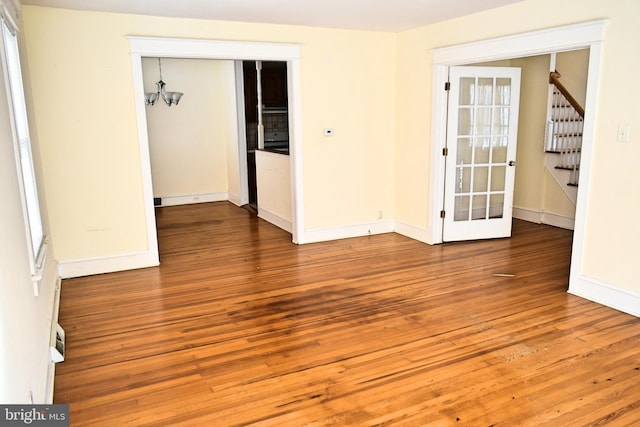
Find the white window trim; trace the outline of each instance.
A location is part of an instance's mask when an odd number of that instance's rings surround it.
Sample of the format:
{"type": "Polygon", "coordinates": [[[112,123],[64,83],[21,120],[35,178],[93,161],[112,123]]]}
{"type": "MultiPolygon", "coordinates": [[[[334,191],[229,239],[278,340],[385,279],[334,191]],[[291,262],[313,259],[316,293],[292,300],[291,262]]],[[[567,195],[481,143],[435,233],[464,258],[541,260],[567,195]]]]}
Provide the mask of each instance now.
{"type": "Polygon", "coordinates": [[[17,74],[20,80],[12,85],[9,68],[5,36],[5,30],[15,37],[18,29],[11,12],[4,3],[0,3],[1,9],[0,18],[2,30],[0,49],[3,66],[3,75],[6,87],[17,172],[25,225],[25,234],[27,241],[30,270],[35,296],[39,295],[39,283],[42,279],[46,256],[48,249],[48,238],[44,233],[32,152],[31,140],[29,135],[28,116],[25,105],[16,105],[14,97],[17,90],[22,98],[18,103],[26,104],[19,57],[19,50],[16,37],[17,74]],[[25,109],[22,113],[24,122],[22,131],[19,131],[16,119],[16,108],[25,109]],[[27,191],[25,183],[28,179],[32,187],[32,191],[27,191]],[[23,166],[23,161],[29,162],[27,172],[23,166]]]}

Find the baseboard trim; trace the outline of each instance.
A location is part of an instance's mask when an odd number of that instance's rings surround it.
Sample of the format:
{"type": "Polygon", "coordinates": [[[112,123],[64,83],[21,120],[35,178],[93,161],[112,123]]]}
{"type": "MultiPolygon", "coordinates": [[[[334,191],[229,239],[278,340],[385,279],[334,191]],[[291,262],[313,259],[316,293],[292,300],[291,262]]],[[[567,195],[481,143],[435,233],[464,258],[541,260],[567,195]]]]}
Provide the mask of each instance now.
{"type": "Polygon", "coordinates": [[[634,291],[618,288],[589,277],[582,275],[580,277],[570,282],[568,293],[572,294],[609,307],[640,318],[640,294],[634,291]]]}
{"type": "MultiPolygon", "coordinates": [[[[55,334],[55,326],[58,322],[61,288],[61,278],[57,277],[54,289],[50,330],[50,334],[55,334]]],[[[47,376],[45,388],[45,404],[53,404],[54,394],[55,368],[56,365],[53,361],[49,361],[47,372],[47,376]]]]}
{"type": "Polygon", "coordinates": [[[299,241],[300,244],[334,240],[349,238],[366,236],[368,235],[389,233],[395,231],[395,222],[392,220],[382,220],[373,222],[352,225],[332,228],[305,230],[304,235],[299,241]]]}
{"type": "Polygon", "coordinates": [[[513,218],[519,219],[540,224],[544,224],[566,229],[573,230],[575,225],[575,219],[556,214],[541,211],[537,211],[524,208],[519,208],[513,207],[513,218]]]}
{"type": "Polygon", "coordinates": [[[242,203],[242,200],[240,196],[234,193],[228,193],[228,201],[239,207],[240,207],[247,203],[242,203]]]}
{"type": "Polygon", "coordinates": [[[292,222],[276,214],[264,209],[258,207],[258,217],[292,234],[292,222]]]}
{"type": "Polygon", "coordinates": [[[58,260],[58,273],[60,277],[64,279],[112,272],[129,270],[150,267],[159,265],[159,257],[149,252],[134,253],[117,255],[110,257],[104,257],[83,259],[71,260],[58,260]]]}
{"type": "Polygon", "coordinates": [[[395,222],[395,232],[409,238],[431,245],[433,245],[440,242],[432,242],[432,233],[429,229],[424,229],[408,224],[401,222],[395,222]]]}
{"type": "Polygon", "coordinates": [[[224,201],[229,200],[229,194],[225,192],[226,193],[211,193],[190,195],[174,196],[161,196],[161,207],[170,206],[184,205],[189,204],[202,203],[224,201]]]}

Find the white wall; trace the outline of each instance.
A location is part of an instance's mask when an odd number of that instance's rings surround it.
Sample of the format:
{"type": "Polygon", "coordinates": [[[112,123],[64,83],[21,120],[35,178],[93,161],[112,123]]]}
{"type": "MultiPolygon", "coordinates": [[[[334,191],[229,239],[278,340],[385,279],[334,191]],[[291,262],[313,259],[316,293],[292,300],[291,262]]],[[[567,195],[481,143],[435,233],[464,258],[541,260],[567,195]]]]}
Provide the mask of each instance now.
{"type": "MultiPolygon", "coordinates": [[[[217,195],[226,200],[229,187],[228,150],[233,147],[237,150],[235,94],[233,61],[162,58],[161,62],[163,78],[167,91],[177,91],[185,93],[178,105],[169,107],[160,99],[155,105],[146,107],[154,197],[163,197],[163,205],[172,199],[202,201],[217,195]]],[[[142,58],[145,92],[155,92],[159,75],[158,58],[142,58]]]]}
{"type": "MultiPolygon", "coordinates": [[[[0,192],[2,199],[0,214],[0,402],[4,404],[27,403],[32,396],[34,403],[46,403],[52,398],[46,384],[52,368],[49,350],[49,344],[56,277],[56,267],[53,258],[52,245],[45,265],[44,274],[39,286],[39,296],[35,296],[30,270],[29,247],[27,241],[18,177],[6,89],[4,79],[0,78],[0,192]]],[[[36,164],[39,158],[37,138],[32,125],[31,137],[36,164]]],[[[41,207],[45,217],[44,232],[48,232],[46,204],[41,196],[41,207]]],[[[25,81],[27,101],[30,105],[28,81],[25,81]]],[[[23,54],[23,74],[29,69],[23,54]]],[[[2,75],[5,67],[2,63],[2,75]]]]}

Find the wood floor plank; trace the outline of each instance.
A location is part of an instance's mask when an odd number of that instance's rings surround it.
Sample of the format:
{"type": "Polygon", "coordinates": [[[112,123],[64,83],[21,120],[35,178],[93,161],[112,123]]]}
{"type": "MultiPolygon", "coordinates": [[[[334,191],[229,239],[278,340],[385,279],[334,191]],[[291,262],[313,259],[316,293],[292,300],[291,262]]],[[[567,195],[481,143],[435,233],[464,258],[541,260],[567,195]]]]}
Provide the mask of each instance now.
{"type": "Polygon", "coordinates": [[[570,231],[515,220],[512,238],[429,246],[393,233],[298,246],[291,243],[289,234],[226,202],[158,208],[157,217],[161,263],[159,267],[64,280],[59,319],[67,332],[67,358],[56,370],[55,402],[70,404],[72,426],[214,425],[219,426],[455,426],[583,426],[600,425],[623,426],[640,424],[640,320],[566,293],[572,235],[570,231]]]}

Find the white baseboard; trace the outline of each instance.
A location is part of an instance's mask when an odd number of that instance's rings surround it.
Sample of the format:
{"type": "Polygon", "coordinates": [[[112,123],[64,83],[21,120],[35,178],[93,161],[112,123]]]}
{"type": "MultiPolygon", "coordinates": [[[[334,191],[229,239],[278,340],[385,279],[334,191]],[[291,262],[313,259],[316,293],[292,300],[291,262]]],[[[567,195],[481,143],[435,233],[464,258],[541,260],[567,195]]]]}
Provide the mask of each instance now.
{"type": "Polygon", "coordinates": [[[530,209],[513,207],[513,216],[514,218],[536,223],[549,225],[561,228],[573,230],[574,229],[575,219],[551,213],[531,210],[530,209]]]}
{"type": "Polygon", "coordinates": [[[583,275],[575,279],[571,280],[569,286],[569,293],[589,300],[635,316],[640,318],[640,295],[636,292],[615,287],[583,275]]]}
{"type": "Polygon", "coordinates": [[[58,273],[61,278],[70,278],[120,271],[150,267],[159,265],[159,261],[158,256],[148,252],[134,253],[117,255],[110,257],[104,257],[73,260],[58,260],[58,273]]]}
{"type": "Polygon", "coordinates": [[[206,194],[187,195],[179,196],[161,196],[161,207],[183,205],[187,204],[202,203],[212,202],[225,201],[229,199],[228,193],[210,193],[206,194]]]}
{"type": "Polygon", "coordinates": [[[240,207],[247,203],[242,203],[242,199],[241,198],[238,194],[232,193],[228,193],[228,201],[239,207],[240,207]]]}
{"type": "Polygon", "coordinates": [[[258,217],[263,219],[290,233],[292,232],[292,222],[279,216],[278,215],[264,209],[258,207],[258,217]]]}
{"type": "Polygon", "coordinates": [[[436,243],[432,241],[431,231],[427,229],[423,229],[418,227],[401,222],[395,222],[395,232],[402,235],[415,240],[432,245],[436,243]]]}
{"type": "Polygon", "coordinates": [[[396,223],[392,220],[382,220],[373,222],[352,225],[332,228],[309,230],[304,230],[304,236],[298,240],[300,244],[317,242],[364,236],[376,234],[380,234],[394,232],[396,223]]]}
{"type": "MultiPolygon", "coordinates": [[[[50,334],[55,334],[55,326],[58,322],[58,318],[61,292],[61,278],[58,277],[54,286],[54,294],[52,304],[52,310],[50,330],[50,334]]],[[[54,397],[55,364],[53,361],[49,361],[45,389],[45,400],[44,404],[52,404],[54,397]]]]}

